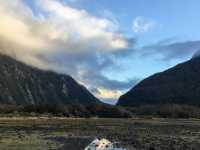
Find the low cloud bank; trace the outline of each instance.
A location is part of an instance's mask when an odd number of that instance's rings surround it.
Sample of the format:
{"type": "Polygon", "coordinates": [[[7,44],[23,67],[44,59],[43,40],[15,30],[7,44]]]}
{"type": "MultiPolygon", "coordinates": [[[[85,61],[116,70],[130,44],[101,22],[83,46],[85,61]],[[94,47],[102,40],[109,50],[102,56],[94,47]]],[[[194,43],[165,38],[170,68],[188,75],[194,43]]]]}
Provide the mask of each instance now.
{"type": "MultiPolygon", "coordinates": [[[[106,89],[103,94],[112,92],[106,86],[105,81],[99,81],[104,80],[108,81],[101,71],[105,70],[109,65],[114,65],[114,61],[113,57],[115,57],[117,53],[124,53],[129,46],[129,40],[124,37],[118,30],[118,25],[107,18],[99,18],[92,15],[86,11],[73,8],[56,0],[35,0],[33,3],[34,5],[30,7],[25,0],[17,0],[13,1],[9,0],[0,0],[1,5],[0,6],[0,53],[8,55],[27,64],[46,70],[52,70],[61,73],[69,74],[85,85],[90,89],[95,88],[104,88],[106,89]],[[96,72],[91,74],[88,72],[96,72]],[[88,80],[84,80],[86,76],[88,80]],[[99,80],[96,82],[92,82],[95,80],[99,80]]],[[[118,89],[112,88],[113,92],[117,92],[118,89]]]]}

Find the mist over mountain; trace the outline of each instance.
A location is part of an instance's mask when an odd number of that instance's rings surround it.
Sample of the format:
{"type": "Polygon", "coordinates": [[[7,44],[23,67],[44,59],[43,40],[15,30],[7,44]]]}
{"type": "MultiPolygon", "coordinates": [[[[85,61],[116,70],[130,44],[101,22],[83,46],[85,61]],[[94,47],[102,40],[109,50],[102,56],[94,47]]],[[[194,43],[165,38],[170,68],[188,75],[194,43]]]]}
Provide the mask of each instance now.
{"type": "Polygon", "coordinates": [[[197,52],[192,59],[184,63],[182,63],[172,68],[160,73],[158,73],[145,79],[142,81],[128,92],[119,98],[118,105],[125,106],[130,106],[148,104],[183,104],[196,105],[200,105],[200,58],[197,52]]]}
{"type": "Polygon", "coordinates": [[[73,104],[101,104],[101,102],[95,97],[83,86],[79,84],[71,77],[67,75],[62,74],[58,74],[50,71],[43,71],[29,66],[17,61],[10,57],[4,55],[0,55],[0,71],[1,69],[0,76],[0,104],[25,105],[29,105],[52,104],[60,105],[73,104]]]}
{"type": "Polygon", "coordinates": [[[200,50],[199,50],[195,53],[194,54],[192,58],[193,59],[199,57],[200,57],[200,50]]]}

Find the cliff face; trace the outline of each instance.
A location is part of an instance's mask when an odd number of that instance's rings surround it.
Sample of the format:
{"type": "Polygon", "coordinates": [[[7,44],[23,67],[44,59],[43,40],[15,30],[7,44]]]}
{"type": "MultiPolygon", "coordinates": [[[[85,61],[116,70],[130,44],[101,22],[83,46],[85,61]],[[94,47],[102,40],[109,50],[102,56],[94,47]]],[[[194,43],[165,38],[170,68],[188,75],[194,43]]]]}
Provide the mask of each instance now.
{"type": "Polygon", "coordinates": [[[127,106],[139,105],[148,104],[183,104],[196,105],[200,105],[200,59],[199,57],[191,59],[187,62],[178,65],[170,69],[160,73],[154,75],[144,80],[137,85],[124,95],[120,97],[119,102],[118,100],[118,105],[127,106]]]}
{"type": "Polygon", "coordinates": [[[29,105],[32,104],[62,104],[60,105],[67,104],[89,104],[102,103],[98,99],[93,96],[86,88],[76,82],[72,77],[48,71],[44,71],[28,66],[9,57],[0,54],[0,103],[3,104],[29,105]]]}

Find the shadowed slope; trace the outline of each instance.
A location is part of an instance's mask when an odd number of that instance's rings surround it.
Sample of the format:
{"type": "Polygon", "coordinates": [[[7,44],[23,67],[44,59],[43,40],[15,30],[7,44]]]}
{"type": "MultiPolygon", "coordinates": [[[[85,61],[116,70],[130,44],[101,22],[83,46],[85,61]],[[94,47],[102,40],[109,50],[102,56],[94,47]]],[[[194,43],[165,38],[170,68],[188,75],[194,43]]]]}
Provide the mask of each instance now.
{"type": "Polygon", "coordinates": [[[190,60],[184,63],[178,65],[170,69],[160,73],[154,75],[146,79],[141,82],[128,92],[124,95],[120,97],[118,104],[118,105],[127,106],[139,105],[148,104],[167,104],[165,103],[174,104],[183,104],[196,105],[200,105],[200,58],[198,57],[190,60]]]}
{"type": "Polygon", "coordinates": [[[28,66],[9,57],[0,54],[0,103],[5,104],[29,105],[32,104],[58,104],[56,105],[63,104],[87,104],[102,103],[98,99],[93,96],[86,88],[79,84],[71,77],[67,75],[59,74],[49,71],[44,71],[28,66]]]}

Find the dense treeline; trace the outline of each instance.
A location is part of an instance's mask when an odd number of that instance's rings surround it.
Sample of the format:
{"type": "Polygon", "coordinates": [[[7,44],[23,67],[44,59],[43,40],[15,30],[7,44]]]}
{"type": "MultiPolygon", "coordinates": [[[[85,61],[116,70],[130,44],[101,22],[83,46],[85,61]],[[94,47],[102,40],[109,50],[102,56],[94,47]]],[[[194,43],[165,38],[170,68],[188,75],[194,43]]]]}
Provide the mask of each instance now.
{"type": "Polygon", "coordinates": [[[134,107],[127,107],[127,111],[128,110],[135,116],[149,116],[154,117],[171,118],[200,118],[200,107],[191,105],[187,105],[169,104],[163,104],[161,105],[146,105],[134,107]]]}
{"type": "Polygon", "coordinates": [[[0,105],[0,115],[13,116],[39,116],[43,115],[48,116],[71,117],[82,117],[86,118],[90,117],[111,118],[120,118],[141,117],[152,117],[173,118],[200,118],[200,107],[188,105],[167,104],[163,105],[147,105],[131,107],[120,107],[108,105],[85,105],[75,104],[73,105],[64,106],[52,105],[32,105],[22,106],[4,105],[0,105]]]}
{"type": "Polygon", "coordinates": [[[8,115],[8,114],[12,116],[18,115],[23,116],[39,116],[44,115],[51,116],[70,117],[86,117],[84,118],[91,117],[111,118],[127,118],[132,116],[130,112],[120,107],[117,107],[109,105],[100,105],[102,104],[96,105],[86,105],[75,104],[66,106],[52,105],[32,105],[22,106],[4,105],[0,105],[0,114],[3,115],[8,115]]]}

